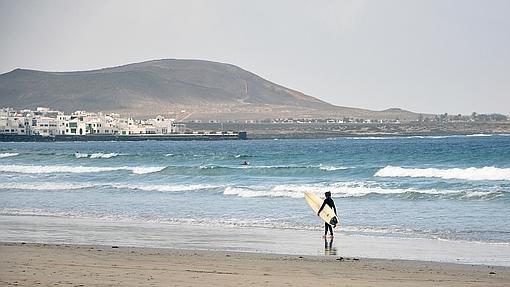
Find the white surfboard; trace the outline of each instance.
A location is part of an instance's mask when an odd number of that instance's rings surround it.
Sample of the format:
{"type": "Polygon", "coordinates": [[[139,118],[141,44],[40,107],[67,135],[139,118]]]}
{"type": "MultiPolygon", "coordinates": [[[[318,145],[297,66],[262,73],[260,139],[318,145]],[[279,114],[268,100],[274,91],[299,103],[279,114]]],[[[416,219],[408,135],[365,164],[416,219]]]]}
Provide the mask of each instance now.
{"type": "MultiPolygon", "coordinates": [[[[319,215],[321,219],[330,224],[334,227],[339,223],[338,219],[335,213],[332,208],[327,205],[325,205],[325,206],[319,215]]],[[[324,200],[318,196],[313,193],[309,192],[305,192],[304,195],[305,199],[316,215],[324,200]]]]}

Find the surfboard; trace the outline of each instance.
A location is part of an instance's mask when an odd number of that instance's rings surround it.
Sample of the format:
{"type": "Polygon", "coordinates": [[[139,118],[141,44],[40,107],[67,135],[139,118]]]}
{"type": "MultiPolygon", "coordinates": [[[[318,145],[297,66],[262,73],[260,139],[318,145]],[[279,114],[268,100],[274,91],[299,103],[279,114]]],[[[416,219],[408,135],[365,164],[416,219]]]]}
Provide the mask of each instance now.
{"type": "MultiPolygon", "coordinates": [[[[319,215],[320,218],[334,227],[338,224],[338,219],[335,213],[332,208],[327,205],[323,208],[323,209],[319,215]]],[[[324,200],[318,196],[313,193],[309,192],[305,192],[304,197],[309,206],[311,207],[316,215],[321,206],[324,200]]]]}

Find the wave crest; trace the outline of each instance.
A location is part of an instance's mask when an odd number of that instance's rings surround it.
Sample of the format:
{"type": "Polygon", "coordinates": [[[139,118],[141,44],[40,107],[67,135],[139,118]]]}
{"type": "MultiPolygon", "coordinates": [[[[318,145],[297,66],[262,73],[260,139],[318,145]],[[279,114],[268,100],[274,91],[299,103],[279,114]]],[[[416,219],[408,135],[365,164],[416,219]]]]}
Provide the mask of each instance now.
{"type": "Polygon", "coordinates": [[[178,185],[166,185],[158,184],[154,185],[130,184],[113,184],[112,187],[119,189],[126,189],[137,190],[148,191],[171,192],[194,191],[198,191],[208,189],[212,189],[220,187],[220,186],[200,184],[196,184],[184,185],[186,184],[178,185]]]}
{"type": "Polygon", "coordinates": [[[130,171],[135,174],[145,174],[159,172],[165,169],[167,166],[159,167],[130,167],[126,166],[114,167],[105,167],[83,166],[70,166],[50,165],[46,166],[30,165],[0,165],[0,172],[11,173],[36,174],[66,173],[95,173],[117,171],[125,170],[130,171]]]}
{"type": "Polygon", "coordinates": [[[372,195],[387,196],[391,196],[409,199],[427,198],[434,197],[442,197],[462,199],[492,199],[503,195],[503,192],[498,190],[484,191],[475,190],[471,191],[457,190],[416,189],[412,188],[385,188],[373,183],[363,182],[341,182],[329,184],[291,184],[277,185],[265,188],[259,187],[248,187],[230,186],[225,188],[223,194],[249,198],[252,197],[279,197],[302,198],[304,192],[312,192],[322,197],[327,190],[332,193],[334,197],[349,198],[363,197],[372,195]]]}
{"type": "Polygon", "coordinates": [[[434,178],[453,179],[470,180],[474,181],[479,180],[495,180],[510,181],[510,168],[500,168],[489,166],[479,168],[475,167],[463,168],[451,168],[447,169],[429,168],[406,168],[395,166],[386,166],[375,173],[375,176],[380,177],[413,177],[434,178]]]}
{"type": "Polygon", "coordinates": [[[33,183],[21,183],[9,182],[0,183],[0,189],[4,189],[27,190],[73,190],[90,188],[99,187],[95,184],[81,183],[69,183],[65,182],[63,183],[43,182],[39,182],[35,184],[33,183]]]}
{"type": "Polygon", "coordinates": [[[20,154],[18,153],[0,153],[0,158],[12,157],[17,156],[20,154]]]}
{"type": "Polygon", "coordinates": [[[115,157],[119,155],[118,153],[93,153],[89,155],[90,154],[84,153],[76,153],[75,156],[77,158],[83,158],[98,159],[102,158],[106,159],[115,157]]]}
{"type": "Polygon", "coordinates": [[[288,170],[295,169],[318,169],[322,171],[333,171],[344,170],[349,169],[349,167],[339,166],[331,166],[319,164],[317,165],[237,165],[239,166],[231,165],[223,165],[208,164],[199,166],[199,169],[206,169],[204,170],[211,169],[268,169],[285,170],[290,169],[288,170]]]}

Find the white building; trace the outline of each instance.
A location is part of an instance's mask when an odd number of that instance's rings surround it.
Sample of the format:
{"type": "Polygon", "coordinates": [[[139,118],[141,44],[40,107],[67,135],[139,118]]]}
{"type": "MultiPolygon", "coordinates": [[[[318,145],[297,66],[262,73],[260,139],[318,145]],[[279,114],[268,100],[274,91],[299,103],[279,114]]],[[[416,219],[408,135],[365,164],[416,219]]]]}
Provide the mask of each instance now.
{"type": "Polygon", "coordinates": [[[58,118],[54,118],[42,116],[36,116],[38,117],[33,117],[31,123],[31,134],[39,135],[44,136],[53,136],[57,135],[62,134],[60,122],[58,118]]]}
{"type": "Polygon", "coordinates": [[[0,133],[7,134],[11,134],[22,135],[27,134],[27,129],[25,126],[25,118],[23,115],[19,114],[14,110],[9,108],[5,108],[0,110],[0,133]]]}
{"type": "Polygon", "coordinates": [[[175,119],[167,119],[162,116],[158,115],[155,119],[150,119],[144,122],[145,123],[146,133],[151,134],[163,134],[172,133],[173,131],[173,126],[175,119]]]}

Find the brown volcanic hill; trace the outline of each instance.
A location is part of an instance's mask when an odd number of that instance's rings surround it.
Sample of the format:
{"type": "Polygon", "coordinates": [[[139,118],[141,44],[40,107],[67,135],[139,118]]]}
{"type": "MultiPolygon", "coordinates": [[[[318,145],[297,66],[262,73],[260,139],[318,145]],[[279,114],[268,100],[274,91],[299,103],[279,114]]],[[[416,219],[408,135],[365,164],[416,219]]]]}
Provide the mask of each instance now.
{"type": "Polygon", "coordinates": [[[376,112],[367,110],[334,106],[318,99],[268,81],[252,73],[235,66],[228,64],[199,60],[164,59],[144,62],[97,70],[72,72],[48,72],[19,69],[0,75],[0,106],[18,108],[35,108],[39,106],[46,106],[69,113],[78,110],[114,112],[140,117],[171,113],[187,119],[259,119],[285,117],[312,117],[319,118],[352,116],[372,118],[409,118],[417,117],[417,114],[401,110],[376,112]]]}

